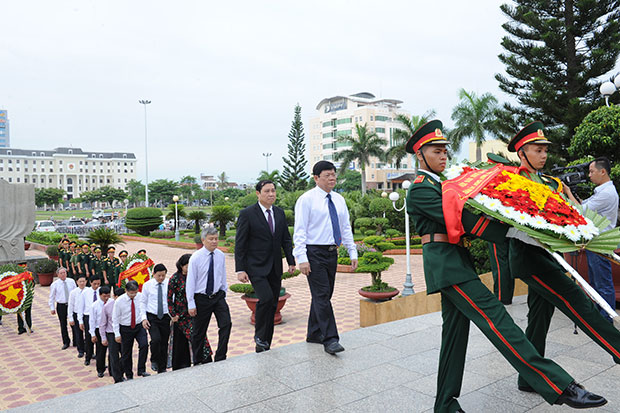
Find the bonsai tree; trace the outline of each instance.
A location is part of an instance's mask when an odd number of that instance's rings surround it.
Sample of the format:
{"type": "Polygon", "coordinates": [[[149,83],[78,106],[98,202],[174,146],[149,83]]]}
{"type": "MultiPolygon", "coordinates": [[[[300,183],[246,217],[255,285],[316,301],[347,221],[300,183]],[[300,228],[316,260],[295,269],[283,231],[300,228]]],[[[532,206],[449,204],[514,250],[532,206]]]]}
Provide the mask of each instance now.
{"type": "Polygon", "coordinates": [[[110,245],[121,244],[125,243],[121,237],[113,229],[104,227],[100,227],[91,231],[86,237],[89,243],[95,243],[101,247],[103,253],[105,254],[107,250],[110,245]]]}
{"type": "Polygon", "coordinates": [[[46,248],[46,253],[50,258],[54,257],[58,257],[58,255],[59,251],[57,246],[55,245],[51,245],[46,248]]]}
{"type": "Polygon", "coordinates": [[[194,230],[196,234],[199,234],[200,230],[200,220],[204,220],[208,217],[207,216],[205,212],[200,210],[196,210],[189,213],[188,216],[189,219],[194,221],[195,222],[194,226],[194,230]]]}
{"type": "Polygon", "coordinates": [[[47,259],[41,259],[43,260],[38,260],[34,265],[34,271],[38,274],[51,274],[55,273],[58,267],[58,265],[55,260],[47,259]]]}
{"type": "MultiPolygon", "coordinates": [[[[229,285],[229,289],[234,292],[243,294],[249,297],[256,298],[254,289],[250,283],[240,283],[236,284],[229,285]]],[[[285,272],[282,275],[282,280],[284,280],[298,276],[301,273],[300,270],[295,270],[293,273],[285,272]]],[[[280,297],[286,293],[284,286],[280,292],[280,297]]]]}
{"type": "Polygon", "coordinates": [[[394,263],[394,259],[389,257],[383,257],[382,252],[366,252],[363,256],[359,258],[359,263],[356,272],[361,273],[371,273],[372,285],[361,288],[363,291],[374,292],[391,292],[396,291],[396,288],[390,286],[381,280],[381,273],[386,270],[394,263]]]}
{"type": "Polygon", "coordinates": [[[147,207],[145,208],[134,208],[129,210],[126,217],[126,226],[141,235],[148,236],[150,232],[158,228],[162,223],[162,213],[160,209],[147,207]]]}

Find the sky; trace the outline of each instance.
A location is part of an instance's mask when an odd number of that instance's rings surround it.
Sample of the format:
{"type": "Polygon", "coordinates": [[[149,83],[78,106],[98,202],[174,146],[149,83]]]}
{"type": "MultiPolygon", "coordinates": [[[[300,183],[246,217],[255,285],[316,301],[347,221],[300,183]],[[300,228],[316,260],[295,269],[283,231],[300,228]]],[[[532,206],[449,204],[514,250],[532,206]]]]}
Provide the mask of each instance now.
{"type": "Polygon", "coordinates": [[[134,152],[138,159],[138,179],[144,179],[144,106],[138,103],[141,98],[153,101],[147,108],[149,181],[161,178],[176,180],[185,175],[216,175],[225,171],[232,182],[252,182],[266,166],[263,152],[270,152],[269,170],[282,168],[295,105],[299,102],[306,130],[322,98],[366,91],[380,97],[402,100],[402,108],[417,115],[433,108],[447,127],[453,126],[450,116],[460,88],[479,93],[492,92],[501,102],[510,99],[500,91],[494,75],[505,71],[497,57],[501,52],[502,24],[507,20],[498,7],[506,1],[482,0],[458,1],[365,1],[237,1],[223,2],[178,0],[174,2],[154,0],[144,1],[90,0],[68,1],[3,0],[0,7],[0,109],[8,110],[12,148],[47,150],[62,146],[78,147],[87,151],[134,152]]]}

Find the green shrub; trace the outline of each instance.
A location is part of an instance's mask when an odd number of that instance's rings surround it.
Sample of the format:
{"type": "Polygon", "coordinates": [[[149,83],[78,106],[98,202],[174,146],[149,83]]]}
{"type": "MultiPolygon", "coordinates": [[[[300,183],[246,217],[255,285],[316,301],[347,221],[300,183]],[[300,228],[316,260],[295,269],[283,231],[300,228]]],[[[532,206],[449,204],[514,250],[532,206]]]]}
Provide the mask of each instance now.
{"type": "Polygon", "coordinates": [[[59,251],[57,246],[55,245],[51,245],[46,248],[46,253],[48,256],[49,257],[58,257],[58,253],[59,251]]]}
{"type": "Polygon", "coordinates": [[[411,241],[411,245],[421,245],[422,241],[420,237],[415,237],[417,238],[412,238],[411,241]]]}
{"type": "Polygon", "coordinates": [[[376,235],[376,230],[370,229],[368,230],[367,230],[363,232],[366,237],[371,236],[376,235]]]}
{"type": "Polygon", "coordinates": [[[34,269],[37,274],[46,274],[55,273],[58,267],[58,264],[53,260],[48,259],[44,259],[36,262],[34,266],[34,269]]]}
{"type": "Polygon", "coordinates": [[[384,252],[391,249],[395,249],[396,247],[394,243],[390,242],[379,242],[375,244],[376,249],[380,251],[380,252],[384,252]]]}
{"type": "Polygon", "coordinates": [[[338,260],[338,264],[343,265],[351,265],[351,259],[348,257],[339,257],[338,260]]]}
{"type": "Polygon", "coordinates": [[[284,280],[296,277],[302,272],[300,270],[296,270],[292,273],[288,272],[288,271],[283,273],[281,279],[284,280]]]}
{"type": "Polygon", "coordinates": [[[371,226],[372,226],[372,218],[363,217],[361,218],[357,218],[354,222],[355,229],[356,228],[363,228],[363,227],[367,228],[371,226]]]}
{"type": "Polygon", "coordinates": [[[389,222],[387,218],[383,218],[382,217],[378,218],[373,218],[373,223],[376,228],[376,232],[382,233],[384,228],[388,227],[389,222]]]}
{"type": "Polygon", "coordinates": [[[197,244],[201,244],[203,243],[201,237],[201,236],[202,235],[198,234],[194,236],[194,242],[197,244]]]}
{"type": "Polygon", "coordinates": [[[390,238],[392,238],[400,236],[401,234],[398,230],[392,229],[387,229],[386,231],[385,229],[385,234],[390,238]]]}
{"type": "MultiPolygon", "coordinates": [[[[31,242],[35,242],[44,245],[57,245],[63,239],[63,234],[56,232],[37,232],[35,231],[26,236],[26,240],[31,242]]],[[[77,235],[71,234],[67,234],[67,237],[72,241],[78,241],[79,239],[77,235]]]]}
{"type": "Polygon", "coordinates": [[[471,242],[471,246],[468,248],[474,262],[475,269],[478,274],[483,274],[491,271],[488,245],[486,241],[480,239],[476,239],[471,242]]]}
{"type": "Polygon", "coordinates": [[[235,244],[235,237],[227,237],[225,241],[226,246],[227,245],[230,245],[235,244]]]}
{"type": "Polygon", "coordinates": [[[101,247],[103,254],[106,254],[107,250],[110,245],[124,244],[123,240],[116,231],[110,228],[103,227],[99,227],[91,231],[87,236],[87,240],[91,243],[95,243],[101,247]]]}
{"type": "Polygon", "coordinates": [[[175,233],[172,231],[155,231],[151,232],[150,237],[154,238],[163,239],[171,239],[175,237],[175,233]]]}
{"type": "Polygon", "coordinates": [[[382,271],[386,270],[394,263],[394,259],[387,257],[383,257],[382,252],[366,252],[359,260],[359,265],[356,272],[365,273],[371,273],[372,285],[363,288],[364,290],[369,291],[381,292],[394,291],[394,289],[381,280],[381,275],[382,271]]]}
{"type": "Polygon", "coordinates": [[[349,256],[347,248],[343,244],[338,247],[338,257],[347,257],[349,256]]]}
{"type": "Polygon", "coordinates": [[[377,243],[382,242],[386,239],[382,236],[376,235],[373,234],[373,235],[365,237],[363,240],[363,243],[368,245],[375,246],[377,243]]]}
{"type": "Polygon", "coordinates": [[[289,209],[286,209],[284,210],[287,226],[294,226],[294,211],[289,209]]]}
{"type": "Polygon", "coordinates": [[[148,236],[150,232],[158,228],[162,223],[162,211],[157,208],[144,207],[142,208],[134,208],[129,210],[126,217],[126,226],[141,235],[148,236]]]}
{"type": "Polygon", "coordinates": [[[243,284],[239,283],[237,284],[231,284],[229,287],[230,290],[234,292],[248,295],[253,294],[254,294],[254,290],[251,284],[247,283],[248,284],[243,284]]]}

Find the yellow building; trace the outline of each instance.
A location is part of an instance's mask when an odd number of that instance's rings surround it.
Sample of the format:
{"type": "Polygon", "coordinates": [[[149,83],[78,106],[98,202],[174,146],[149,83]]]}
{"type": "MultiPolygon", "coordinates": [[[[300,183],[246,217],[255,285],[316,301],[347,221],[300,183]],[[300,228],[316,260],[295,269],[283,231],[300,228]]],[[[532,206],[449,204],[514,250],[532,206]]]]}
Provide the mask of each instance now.
{"type": "MultiPolygon", "coordinates": [[[[490,152],[501,155],[505,158],[511,161],[518,162],[520,161],[516,153],[508,152],[507,144],[499,140],[485,140],[481,146],[481,160],[486,161],[486,154],[490,152]]],[[[476,147],[475,142],[470,142],[468,148],[469,156],[468,154],[468,159],[471,163],[476,161],[476,147]]]]}

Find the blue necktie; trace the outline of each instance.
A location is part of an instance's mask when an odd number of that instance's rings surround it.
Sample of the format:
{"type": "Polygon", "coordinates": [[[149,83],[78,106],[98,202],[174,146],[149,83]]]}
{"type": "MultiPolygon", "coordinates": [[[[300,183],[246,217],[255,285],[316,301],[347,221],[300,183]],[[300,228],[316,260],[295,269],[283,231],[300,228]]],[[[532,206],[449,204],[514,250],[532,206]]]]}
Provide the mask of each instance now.
{"type": "Polygon", "coordinates": [[[213,294],[214,284],[214,254],[212,251],[210,254],[210,262],[207,276],[207,280],[206,295],[211,295],[213,294]]]}
{"type": "Polygon", "coordinates": [[[337,213],[336,208],[331,198],[331,194],[327,194],[328,202],[328,207],[333,231],[334,241],[337,246],[341,246],[341,235],[338,216],[337,213]]]}

